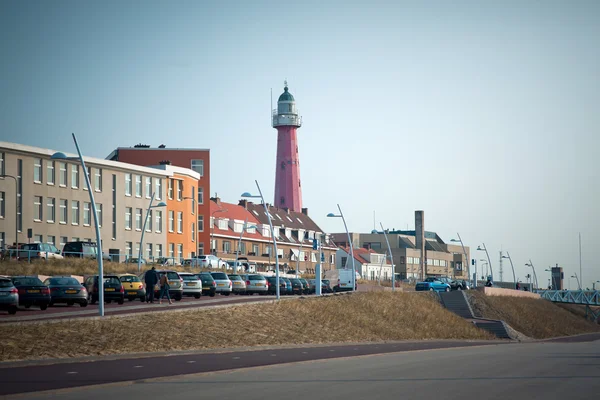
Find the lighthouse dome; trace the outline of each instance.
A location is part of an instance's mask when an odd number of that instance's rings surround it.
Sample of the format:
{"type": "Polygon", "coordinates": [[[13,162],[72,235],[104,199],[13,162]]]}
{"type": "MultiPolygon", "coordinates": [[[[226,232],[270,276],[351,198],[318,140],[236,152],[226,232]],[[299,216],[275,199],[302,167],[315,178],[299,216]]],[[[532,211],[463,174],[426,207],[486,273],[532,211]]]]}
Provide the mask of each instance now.
{"type": "Polygon", "coordinates": [[[284,93],[281,94],[278,100],[279,102],[286,101],[295,101],[295,100],[292,94],[288,91],[288,87],[286,85],[284,88],[284,93]]]}

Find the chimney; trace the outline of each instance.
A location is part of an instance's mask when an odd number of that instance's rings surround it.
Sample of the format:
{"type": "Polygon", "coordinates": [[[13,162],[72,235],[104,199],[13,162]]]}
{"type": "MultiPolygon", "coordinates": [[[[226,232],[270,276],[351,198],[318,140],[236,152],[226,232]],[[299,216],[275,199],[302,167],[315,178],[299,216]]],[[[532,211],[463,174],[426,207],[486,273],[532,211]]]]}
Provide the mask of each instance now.
{"type": "Polygon", "coordinates": [[[243,208],[247,210],[248,209],[247,205],[248,203],[246,199],[243,199],[239,200],[239,201],[238,205],[243,207],[243,208]]]}
{"type": "Polygon", "coordinates": [[[290,212],[289,208],[286,207],[282,209],[289,215],[290,213],[290,212]]]}
{"type": "Polygon", "coordinates": [[[308,208],[302,208],[301,213],[307,216],[308,216],[308,208]]]}
{"type": "Polygon", "coordinates": [[[425,250],[425,239],[424,232],[425,234],[424,223],[424,211],[415,211],[415,232],[416,248],[420,250],[419,273],[421,280],[424,280],[426,276],[426,263],[425,259],[426,255],[425,250]]]}
{"type": "Polygon", "coordinates": [[[215,202],[217,205],[221,205],[221,201],[219,197],[211,197],[210,200],[215,202]]]}

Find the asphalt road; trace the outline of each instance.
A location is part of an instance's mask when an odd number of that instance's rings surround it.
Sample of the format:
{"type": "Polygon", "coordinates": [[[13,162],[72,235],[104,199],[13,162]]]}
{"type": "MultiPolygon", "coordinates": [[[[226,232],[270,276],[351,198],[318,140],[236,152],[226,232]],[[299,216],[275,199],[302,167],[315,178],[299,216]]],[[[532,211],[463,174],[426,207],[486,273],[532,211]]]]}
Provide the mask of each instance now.
{"type": "MultiPolygon", "coordinates": [[[[176,398],[182,400],[203,398],[263,400],[267,398],[296,399],[343,399],[347,400],[404,399],[524,399],[594,399],[600,392],[600,341],[579,343],[559,342],[542,342],[442,349],[427,351],[397,352],[364,357],[340,358],[213,373],[149,379],[115,385],[105,385],[26,395],[17,397],[23,399],[83,399],[90,400],[111,398],[144,399],[176,398]]],[[[31,373],[30,379],[34,382],[51,378],[31,373]]],[[[170,370],[167,365],[153,365],[162,371],[163,376],[170,370]]],[[[236,368],[236,360],[230,360],[231,367],[236,368]]],[[[139,365],[146,367],[144,360],[139,360],[139,365]]],[[[7,381],[2,377],[3,387],[7,381]]]]}

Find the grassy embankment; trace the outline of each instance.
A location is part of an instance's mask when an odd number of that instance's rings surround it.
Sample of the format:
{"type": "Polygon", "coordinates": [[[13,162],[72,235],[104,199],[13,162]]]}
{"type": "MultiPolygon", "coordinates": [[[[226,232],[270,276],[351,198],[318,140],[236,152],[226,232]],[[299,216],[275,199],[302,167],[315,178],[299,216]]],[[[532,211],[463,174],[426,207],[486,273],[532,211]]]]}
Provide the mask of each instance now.
{"type": "Polygon", "coordinates": [[[600,332],[600,326],[589,321],[547,300],[515,297],[495,296],[486,296],[478,291],[468,291],[469,300],[476,316],[485,318],[503,320],[514,329],[530,338],[541,339],[595,332],[600,332]]]}
{"type": "Polygon", "coordinates": [[[352,342],[369,342],[417,339],[493,339],[490,335],[443,308],[432,294],[427,293],[417,294],[382,292],[372,292],[347,295],[322,297],[221,308],[159,313],[106,318],[101,320],[78,320],[5,326],[0,325],[0,360],[6,360],[73,357],[79,356],[180,350],[213,349],[248,346],[306,344],[352,342]]]}

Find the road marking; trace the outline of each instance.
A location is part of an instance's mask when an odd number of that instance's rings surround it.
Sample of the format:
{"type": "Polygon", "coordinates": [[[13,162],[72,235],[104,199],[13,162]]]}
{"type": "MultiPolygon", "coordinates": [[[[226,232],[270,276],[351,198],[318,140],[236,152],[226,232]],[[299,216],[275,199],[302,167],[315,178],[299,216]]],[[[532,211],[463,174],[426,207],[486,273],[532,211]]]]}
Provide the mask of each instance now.
{"type": "Polygon", "coordinates": [[[328,350],[331,352],[335,352],[335,350],[331,349],[332,350],[328,350]]]}
{"type": "Polygon", "coordinates": [[[277,355],[275,354],[271,354],[272,357],[273,355],[273,357],[277,355]]]}
{"type": "Polygon", "coordinates": [[[353,350],[357,351],[358,349],[359,348],[354,348],[353,350]]]}
{"type": "Polygon", "coordinates": [[[236,360],[242,358],[240,357],[233,357],[232,359],[236,360]]]}
{"type": "Polygon", "coordinates": [[[136,365],[136,366],[133,367],[135,368],[141,368],[144,366],[140,365],[136,365]]]}
{"type": "Polygon", "coordinates": [[[66,373],[68,374],[76,374],[79,372],[73,371],[69,372],[66,373]]]}
{"type": "Polygon", "coordinates": [[[308,352],[302,352],[302,354],[308,354],[308,352]]]}

